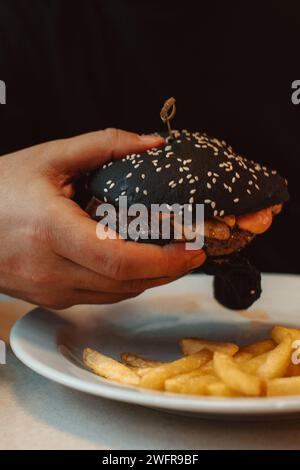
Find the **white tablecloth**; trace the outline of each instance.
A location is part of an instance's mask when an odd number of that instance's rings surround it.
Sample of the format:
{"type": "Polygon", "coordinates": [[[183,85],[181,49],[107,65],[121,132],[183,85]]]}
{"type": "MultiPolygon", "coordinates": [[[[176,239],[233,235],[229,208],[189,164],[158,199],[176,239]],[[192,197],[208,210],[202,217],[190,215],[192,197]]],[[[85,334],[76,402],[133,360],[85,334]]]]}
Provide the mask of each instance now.
{"type": "MultiPolygon", "coordinates": [[[[152,410],[102,399],[71,390],[48,380],[33,372],[17,360],[12,353],[8,351],[7,364],[0,366],[0,449],[120,449],[124,450],[131,449],[235,449],[299,449],[300,419],[279,419],[271,421],[238,422],[207,420],[177,416],[152,410]]],[[[0,337],[7,337],[12,323],[25,312],[30,309],[30,305],[17,301],[7,301],[3,296],[0,305],[0,337]]]]}

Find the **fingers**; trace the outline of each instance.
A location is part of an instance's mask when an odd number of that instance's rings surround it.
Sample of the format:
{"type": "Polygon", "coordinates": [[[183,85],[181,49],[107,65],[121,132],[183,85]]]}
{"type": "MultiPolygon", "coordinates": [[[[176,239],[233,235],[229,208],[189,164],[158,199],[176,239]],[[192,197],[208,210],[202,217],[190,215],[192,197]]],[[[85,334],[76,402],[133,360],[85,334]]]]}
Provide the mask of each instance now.
{"type": "Polygon", "coordinates": [[[169,277],[179,277],[203,264],[206,258],[205,254],[202,250],[192,251],[185,250],[185,243],[171,244],[164,247],[136,243],[123,240],[99,240],[96,235],[96,223],[92,220],[74,203],[67,199],[61,198],[49,220],[50,242],[54,251],[58,254],[86,268],[106,277],[120,281],[138,279],[153,279],[169,277]]]}
{"type": "Polygon", "coordinates": [[[135,152],[142,152],[150,148],[162,145],[164,141],[162,137],[153,135],[141,136],[137,134],[115,129],[107,129],[102,131],[94,132],[63,140],[51,142],[51,148],[47,156],[49,165],[59,173],[66,173],[71,174],[80,171],[89,171],[113,159],[135,152]]]}
{"type": "Polygon", "coordinates": [[[123,281],[114,280],[106,277],[63,259],[64,264],[62,267],[62,272],[67,279],[70,288],[99,292],[103,292],[119,294],[139,294],[149,289],[167,284],[179,278],[168,278],[149,279],[138,279],[123,281]]]}

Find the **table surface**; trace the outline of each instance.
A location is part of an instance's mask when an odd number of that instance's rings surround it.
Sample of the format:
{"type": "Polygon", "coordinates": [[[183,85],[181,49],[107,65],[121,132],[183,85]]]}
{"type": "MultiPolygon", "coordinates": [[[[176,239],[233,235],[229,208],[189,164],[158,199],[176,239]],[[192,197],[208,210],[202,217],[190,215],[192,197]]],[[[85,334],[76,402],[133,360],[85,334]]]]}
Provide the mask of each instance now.
{"type": "MultiPolygon", "coordinates": [[[[84,449],[125,450],[142,449],[169,450],[184,449],[188,450],[203,449],[299,449],[299,441],[300,423],[299,419],[280,419],[269,421],[222,421],[183,417],[99,398],[66,388],[40,376],[23,365],[8,348],[7,365],[0,365],[0,449],[84,449]]],[[[0,337],[7,341],[10,329],[14,322],[31,309],[32,305],[0,296],[0,337]]]]}

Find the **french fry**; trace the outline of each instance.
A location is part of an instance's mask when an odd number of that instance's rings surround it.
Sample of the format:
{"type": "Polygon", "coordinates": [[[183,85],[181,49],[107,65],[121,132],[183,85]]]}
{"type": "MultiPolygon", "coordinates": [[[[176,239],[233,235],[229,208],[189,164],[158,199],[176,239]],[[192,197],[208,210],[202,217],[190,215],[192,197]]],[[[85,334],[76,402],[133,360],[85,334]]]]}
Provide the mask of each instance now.
{"type": "Polygon", "coordinates": [[[150,368],[158,366],[162,364],[162,362],[145,359],[144,357],[130,353],[122,353],[121,358],[123,362],[125,365],[136,368],[143,369],[150,368]]]}
{"type": "Polygon", "coordinates": [[[267,381],[267,396],[271,397],[272,396],[277,396],[296,395],[300,395],[300,377],[286,377],[282,378],[278,378],[267,381]]]}
{"type": "Polygon", "coordinates": [[[205,350],[196,353],[179,359],[173,362],[166,363],[160,366],[151,369],[148,373],[141,377],[140,385],[142,388],[146,388],[158,390],[164,390],[164,385],[166,380],[180,374],[183,374],[197,369],[210,360],[212,356],[212,352],[205,350]]]}
{"type": "Polygon", "coordinates": [[[288,336],[292,338],[294,340],[300,339],[300,330],[298,329],[285,327],[283,326],[277,325],[275,326],[274,326],[271,332],[271,335],[274,341],[279,344],[281,342],[288,336]]]}
{"type": "Polygon", "coordinates": [[[200,367],[199,371],[201,374],[202,375],[215,375],[215,373],[213,365],[213,360],[211,360],[209,361],[201,367],[200,367]]]}
{"type": "Polygon", "coordinates": [[[252,354],[253,356],[257,356],[269,351],[273,349],[276,345],[275,341],[271,339],[268,339],[260,341],[257,342],[244,347],[240,351],[245,352],[252,354]]]}
{"type": "Polygon", "coordinates": [[[228,387],[243,395],[255,396],[259,396],[261,392],[262,387],[261,380],[256,376],[245,373],[235,361],[232,357],[227,354],[218,351],[214,353],[214,368],[217,375],[228,387]]]}
{"type": "Polygon", "coordinates": [[[205,349],[212,351],[212,352],[219,351],[226,353],[232,356],[232,355],[236,354],[239,348],[236,344],[230,343],[219,342],[206,340],[198,338],[182,338],[179,343],[181,350],[184,355],[188,355],[193,354],[202,350],[205,349]]]}
{"type": "Polygon", "coordinates": [[[165,390],[171,392],[176,393],[200,395],[205,395],[207,390],[207,385],[211,384],[212,382],[217,381],[217,377],[210,375],[199,375],[198,370],[189,373],[176,376],[165,381],[165,390]]]}
{"type": "Polygon", "coordinates": [[[231,389],[221,381],[216,381],[209,383],[206,387],[206,394],[210,396],[223,397],[236,397],[240,396],[237,392],[231,389]]]}
{"type": "Polygon", "coordinates": [[[291,362],[288,366],[285,375],[287,377],[293,377],[300,376],[300,364],[294,364],[291,362]]]}
{"type": "Polygon", "coordinates": [[[86,366],[90,369],[96,374],[100,376],[123,384],[132,385],[138,385],[140,381],[139,376],[131,369],[110,357],[104,355],[98,352],[88,348],[85,348],[83,354],[83,359],[86,366]]]}
{"type": "Polygon", "coordinates": [[[276,346],[273,350],[267,353],[266,359],[261,366],[257,369],[257,373],[261,378],[266,379],[271,379],[281,377],[285,375],[286,371],[291,360],[292,348],[292,339],[289,335],[283,339],[283,341],[276,346]]]}
{"type": "Polygon", "coordinates": [[[240,350],[238,353],[233,356],[234,360],[239,364],[242,364],[248,361],[253,357],[250,353],[240,350]]]}
{"type": "Polygon", "coordinates": [[[247,373],[252,374],[257,374],[257,371],[260,366],[266,361],[268,353],[266,352],[264,353],[259,355],[251,358],[247,361],[243,362],[241,365],[242,369],[247,373]]]}

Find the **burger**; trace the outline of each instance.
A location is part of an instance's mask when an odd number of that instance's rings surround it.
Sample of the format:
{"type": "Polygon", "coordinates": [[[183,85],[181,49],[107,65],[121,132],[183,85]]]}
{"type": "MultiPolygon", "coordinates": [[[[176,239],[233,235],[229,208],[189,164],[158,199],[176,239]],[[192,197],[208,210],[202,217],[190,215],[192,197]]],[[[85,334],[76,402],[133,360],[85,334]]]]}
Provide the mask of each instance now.
{"type": "MultiPolygon", "coordinates": [[[[261,296],[261,277],[259,271],[239,253],[257,237],[269,229],[275,216],[281,212],[283,205],[289,198],[286,180],[273,170],[245,158],[235,152],[231,146],[204,133],[183,130],[175,131],[171,135],[159,134],[166,138],[162,148],[154,148],[140,154],[132,154],[103,166],[90,175],[88,183],[88,191],[93,200],[87,211],[98,221],[93,204],[109,203],[114,205],[118,211],[119,197],[126,196],[129,205],[142,204],[149,208],[154,204],[166,204],[171,207],[175,205],[194,207],[200,204],[204,207],[204,249],[207,255],[207,260],[201,271],[214,276],[214,294],[216,299],[225,306],[232,309],[247,309],[261,296]]],[[[150,242],[160,244],[178,242],[171,234],[168,239],[159,238],[150,242]]],[[[140,237],[136,242],[146,242],[145,237],[140,237]]]]}

